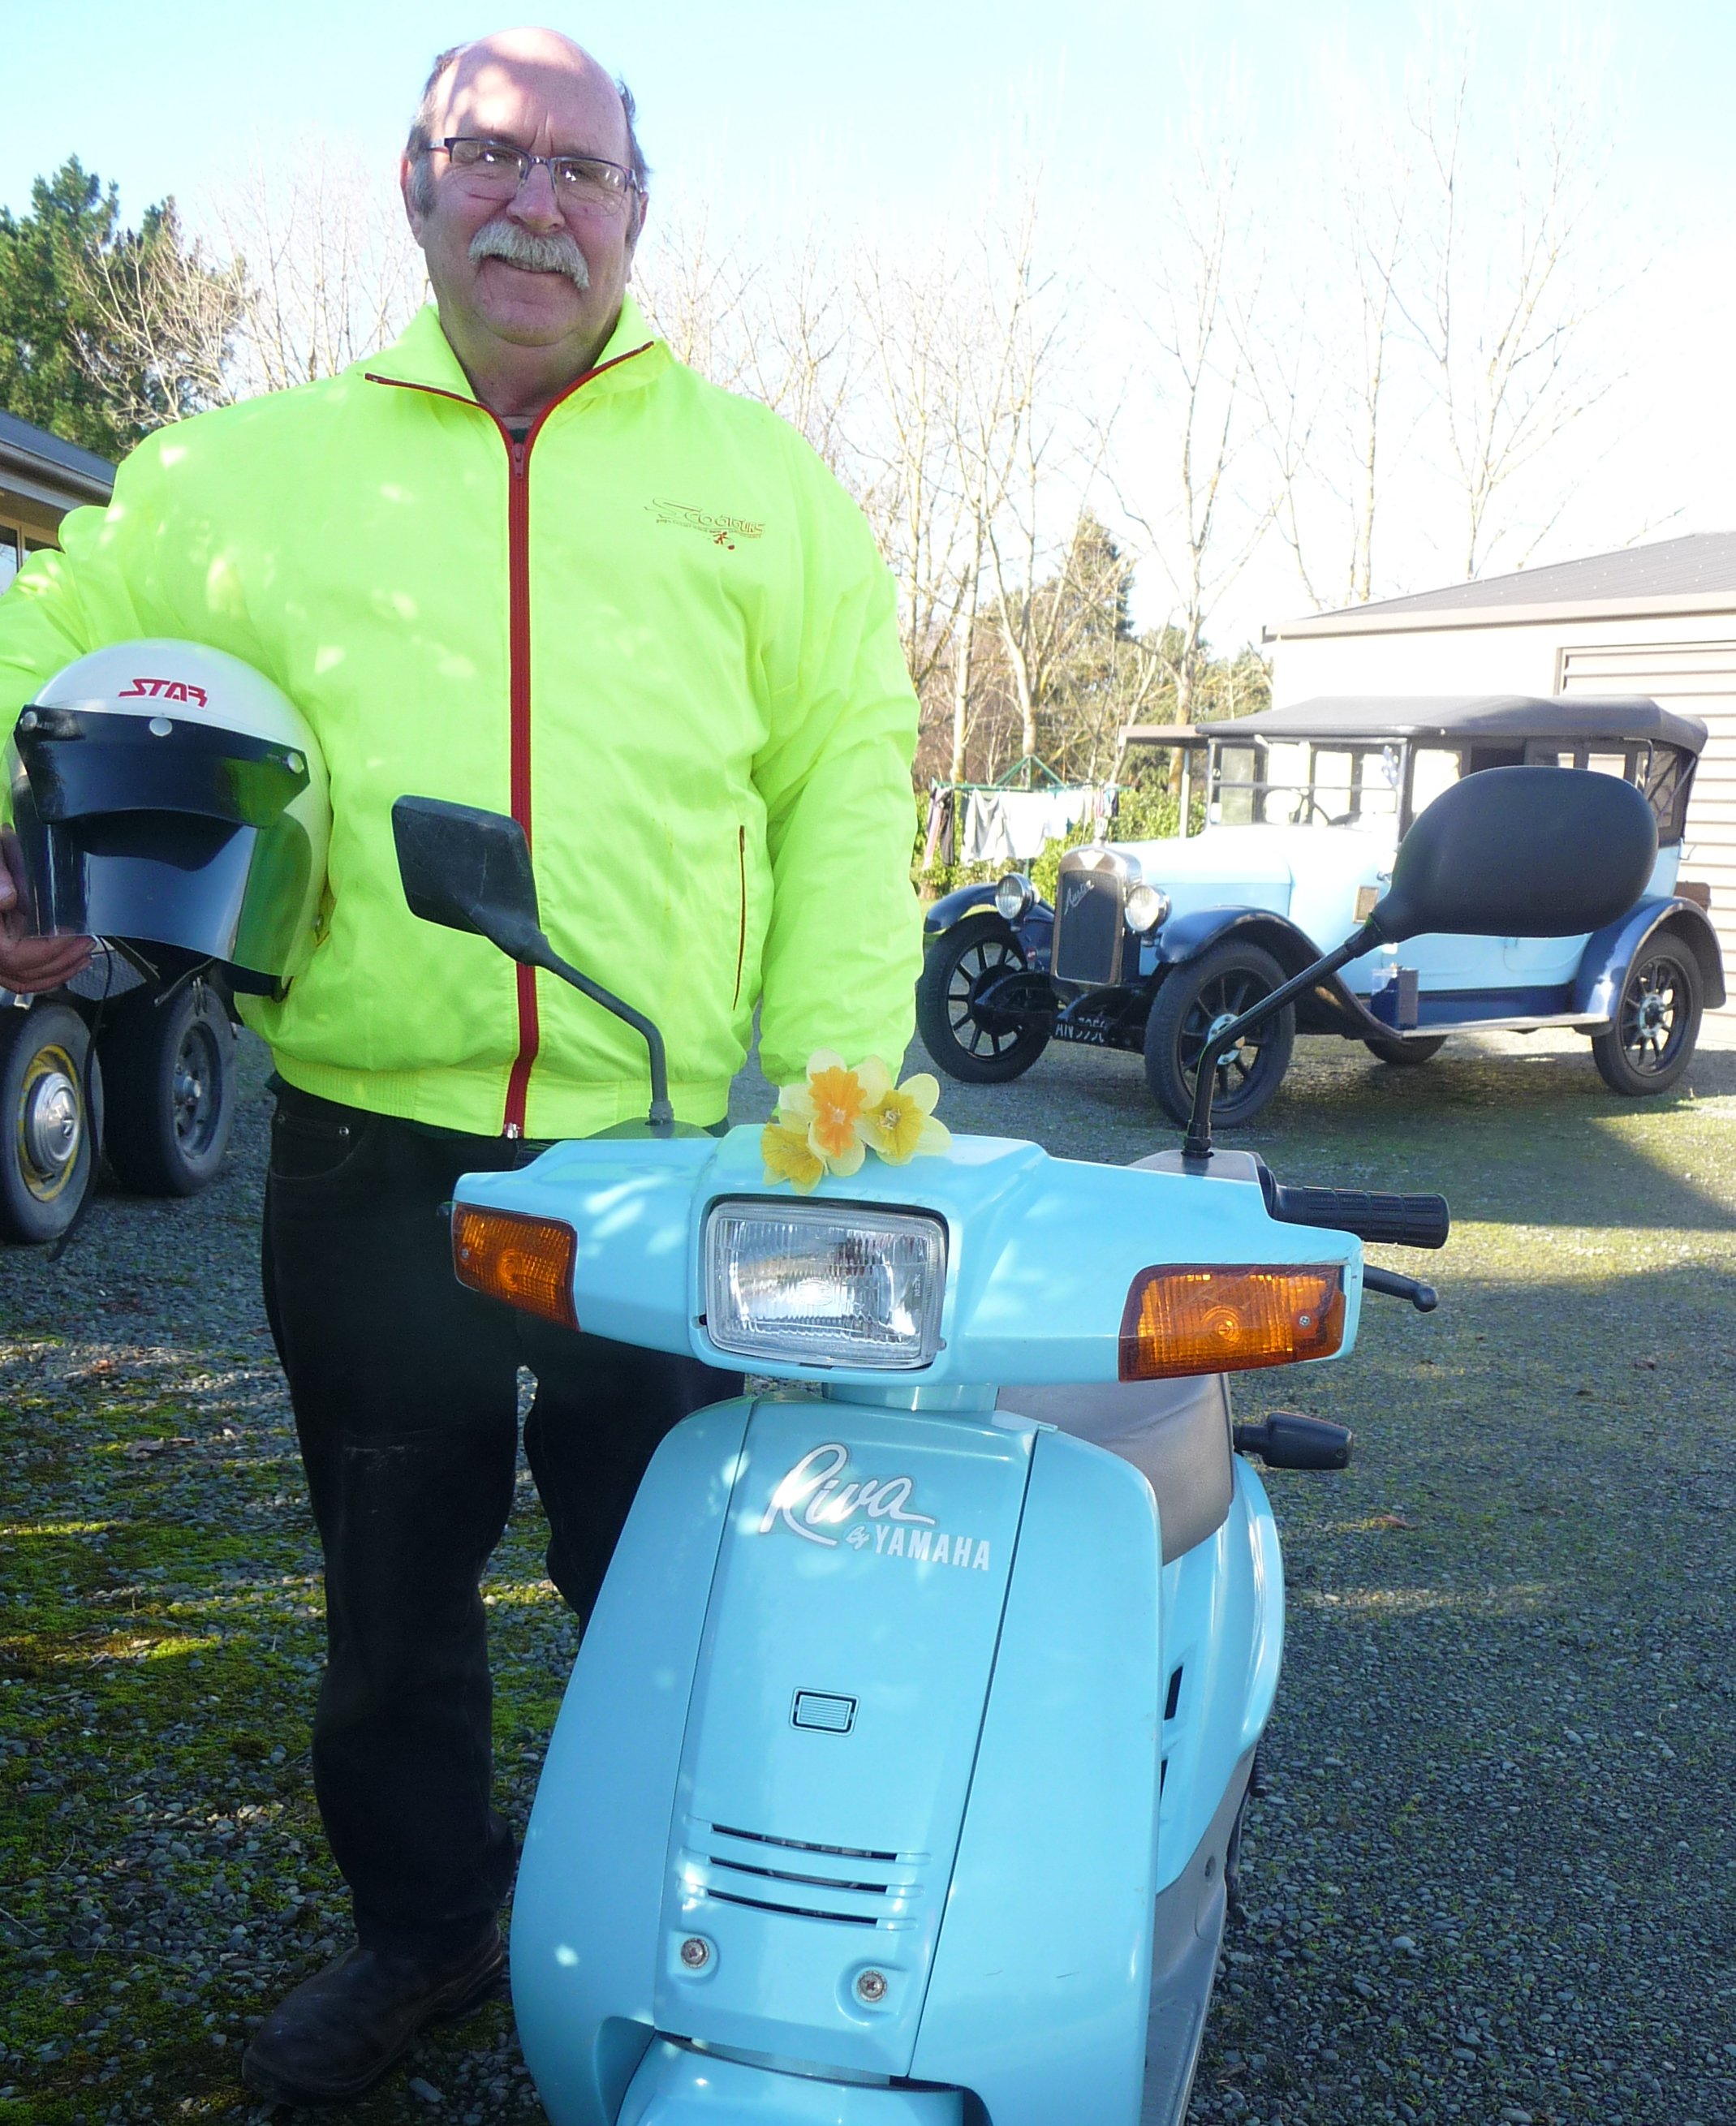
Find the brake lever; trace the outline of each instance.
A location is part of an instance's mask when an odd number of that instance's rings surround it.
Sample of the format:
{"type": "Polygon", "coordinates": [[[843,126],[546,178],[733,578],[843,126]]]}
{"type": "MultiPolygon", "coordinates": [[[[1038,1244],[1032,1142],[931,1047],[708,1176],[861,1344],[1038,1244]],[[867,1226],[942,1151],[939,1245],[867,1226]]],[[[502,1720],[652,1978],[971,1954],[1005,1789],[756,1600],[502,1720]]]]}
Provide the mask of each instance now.
{"type": "Polygon", "coordinates": [[[1416,1311],[1426,1313],[1436,1309],[1440,1299],[1435,1287],[1403,1274],[1366,1264],[1363,1273],[1364,1289],[1384,1296],[1408,1300],[1416,1311]]]}

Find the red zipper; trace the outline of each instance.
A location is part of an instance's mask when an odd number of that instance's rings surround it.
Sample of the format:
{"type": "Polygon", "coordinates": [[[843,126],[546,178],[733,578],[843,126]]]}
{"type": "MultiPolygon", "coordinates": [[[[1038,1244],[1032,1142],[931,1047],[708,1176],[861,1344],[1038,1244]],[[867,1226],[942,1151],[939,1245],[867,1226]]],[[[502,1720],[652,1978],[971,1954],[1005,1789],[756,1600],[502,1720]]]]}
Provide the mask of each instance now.
{"type": "MultiPolygon", "coordinates": [[[[532,843],[529,508],[528,470],[530,452],[543,425],[556,408],[602,373],[648,350],[650,342],[583,373],[536,416],[522,442],[514,440],[505,422],[479,401],[436,387],[366,372],[367,380],[441,396],[485,412],[494,421],[509,455],[509,798],[511,814],[532,843]]],[[[540,1046],[540,1028],[534,969],[520,964],[515,970],[518,1048],[509,1076],[502,1132],[509,1140],[523,1136],[529,1077],[540,1046]]]]}

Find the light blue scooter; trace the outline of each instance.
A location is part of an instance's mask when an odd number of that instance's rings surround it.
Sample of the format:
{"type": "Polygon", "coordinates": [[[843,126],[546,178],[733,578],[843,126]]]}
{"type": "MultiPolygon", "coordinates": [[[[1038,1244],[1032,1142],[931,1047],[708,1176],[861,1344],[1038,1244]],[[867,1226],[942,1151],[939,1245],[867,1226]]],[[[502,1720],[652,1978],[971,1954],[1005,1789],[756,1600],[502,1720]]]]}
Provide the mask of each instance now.
{"type": "Polygon", "coordinates": [[[410,905],[565,976],[646,1033],[655,1098],[647,1126],[554,1148],[516,1174],[466,1177],[453,1208],[455,1263],[463,1281],[593,1331],[790,1384],[705,1409],[669,1435],[646,1475],[583,1640],[537,1795],[515,1896],[512,1989],[524,2053],[554,2126],[1172,2126],[1185,2114],[1218,1957],[1255,1752],[1272,1709],[1283,1643],[1283,1565],[1270,1505],[1246,1453],[1284,1467],[1343,1467],[1349,1434],[1294,1415],[1232,1428],[1225,1372],[1348,1353],[1367,1290],[1434,1303],[1427,1287],[1364,1265],[1358,1237],[1438,1246],[1447,1231],[1442,1199],[1282,1188],[1253,1155],[1211,1150],[1209,1108],[1218,1065],[1256,1017],[1372,945],[1433,931],[1573,935],[1615,919],[1643,891],[1655,853],[1650,809],[1623,782],[1569,770],[1521,768],[1471,777],[1425,812],[1399,852],[1389,891],[1352,940],[1216,1037],[1185,1147],[1122,1169],[1057,1160],[1020,1141],[958,1136],[948,1154],[825,1181],[807,1198],[766,1183],[756,1128],[717,1139],[670,1123],[657,1031],[556,957],[540,930],[527,852],[511,821],[424,799],[401,800],[394,816],[410,905]]]}

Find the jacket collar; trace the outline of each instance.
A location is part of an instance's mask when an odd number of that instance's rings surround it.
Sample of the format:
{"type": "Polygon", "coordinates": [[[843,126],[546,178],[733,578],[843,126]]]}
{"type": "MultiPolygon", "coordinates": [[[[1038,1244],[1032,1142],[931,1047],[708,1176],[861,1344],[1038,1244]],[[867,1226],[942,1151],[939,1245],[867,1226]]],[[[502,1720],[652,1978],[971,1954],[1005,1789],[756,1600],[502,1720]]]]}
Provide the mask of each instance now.
{"type": "MultiPolygon", "coordinates": [[[[476,404],[474,391],[440,324],[438,306],[431,301],[419,310],[397,342],[358,366],[368,380],[417,386],[476,404]]],[[[586,390],[629,389],[641,385],[674,359],[665,343],[654,336],[631,290],[626,291],[618,319],[590,375],[597,380],[586,390]]]]}

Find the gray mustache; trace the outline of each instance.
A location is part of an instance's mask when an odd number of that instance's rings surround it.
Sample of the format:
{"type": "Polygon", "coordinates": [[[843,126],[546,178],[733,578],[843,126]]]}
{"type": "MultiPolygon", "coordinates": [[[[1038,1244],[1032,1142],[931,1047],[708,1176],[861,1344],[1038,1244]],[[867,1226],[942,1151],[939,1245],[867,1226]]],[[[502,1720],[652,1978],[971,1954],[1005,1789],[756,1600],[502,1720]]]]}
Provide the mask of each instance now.
{"type": "Polygon", "coordinates": [[[479,229],[470,243],[469,256],[473,262],[495,257],[527,270],[563,274],[582,292],[589,286],[589,274],[584,255],[572,237],[564,231],[547,235],[538,234],[510,221],[495,220],[479,229]]]}

